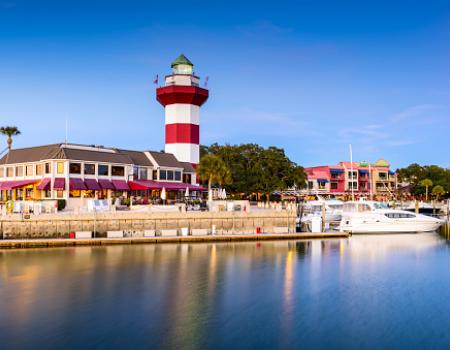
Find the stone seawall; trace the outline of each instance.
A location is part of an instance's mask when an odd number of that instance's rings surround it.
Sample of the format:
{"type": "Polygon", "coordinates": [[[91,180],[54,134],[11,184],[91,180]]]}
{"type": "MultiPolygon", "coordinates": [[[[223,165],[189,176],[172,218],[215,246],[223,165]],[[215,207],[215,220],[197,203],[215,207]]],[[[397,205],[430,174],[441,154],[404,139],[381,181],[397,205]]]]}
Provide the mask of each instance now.
{"type": "Polygon", "coordinates": [[[0,234],[3,239],[48,238],[68,238],[71,232],[82,231],[88,231],[93,232],[95,237],[106,237],[107,231],[126,231],[126,236],[135,237],[143,236],[144,231],[153,230],[156,236],[169,230],[179,235],[184,228],[191,234],[196,231],[201,230],[208,233],[223,234],[240,234],[255,233],[256,229],[260,228],[261,232],[272,233],[295,233],[296,217],[295,212],[285,211],[266,211],[248,213],[236,212],[217,212],[155,213],[118,212],[97,214],[89,213],[73,215],[63,214],[32,216],[26,219],[20,216],[2,217],[0,221],[0,234]]]}

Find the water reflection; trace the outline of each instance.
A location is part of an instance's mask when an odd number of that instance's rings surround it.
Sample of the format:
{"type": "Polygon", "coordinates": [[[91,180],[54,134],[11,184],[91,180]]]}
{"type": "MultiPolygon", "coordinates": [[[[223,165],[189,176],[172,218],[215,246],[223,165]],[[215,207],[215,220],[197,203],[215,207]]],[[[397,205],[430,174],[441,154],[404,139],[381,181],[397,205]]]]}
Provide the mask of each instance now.
{"type": "MultiPolygon", "coordinates": [[[[301,343],[313,347],[338,339],[342,347],[352,348],[356,344],[364,346],[368,331],[382,324],[390,325],[390,319],[379,320],[391,312],[397,322],[409,312],[411,303],[420,297],[407,287],[421,288],[424,278],[441,291],[450,285],[450,276],[439,276],[440,285],[430,273],[430,262],[444,254],[448,260],[448,250],[442,250],[443,240],[436,234],[413,235],[354,236],[349,239],[316,241],[283,241],[259,243],[158,245],[85,247],[44,250],[0,251],[0,335],[7,348],[79,348],[83,347],[130,348],[208,348],[289,347],[301,343]],[[413,298],[407,302],[408,308],[402,309],[398,296],[404,299],[413,298]],[[362,308],[372,317],[361,324],[362,308]],[[351,342],[346,336],[360,341],[351,342]]],[[[393,327],[390,334],[402,340],[403,331],[393,327]]],[[[381,346],[387,338],[374,339],[378,331],[373,331],[374,342],[381,346]]]]}

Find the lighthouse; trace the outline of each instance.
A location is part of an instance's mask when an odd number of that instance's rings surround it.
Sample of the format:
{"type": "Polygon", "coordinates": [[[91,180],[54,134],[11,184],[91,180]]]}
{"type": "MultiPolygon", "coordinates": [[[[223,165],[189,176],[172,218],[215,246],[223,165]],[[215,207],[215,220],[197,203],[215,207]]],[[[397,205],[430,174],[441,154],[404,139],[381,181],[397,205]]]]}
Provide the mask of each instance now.
{"type": "Polygon", "coordinates": [[[165,86],[157,88],[156,93],[157,100],[165,107],[165,152],[174,154],[177,159],[182,162],[190,162],[194,167],[198,166],[200,155],[199,143],[200,139],[200,108],[206,101],[209,95],[208,90],[200,87],[200,78],[193,73],[193,63],[182,54],[171,63],[172,74],[165,76],[165,86]]]}

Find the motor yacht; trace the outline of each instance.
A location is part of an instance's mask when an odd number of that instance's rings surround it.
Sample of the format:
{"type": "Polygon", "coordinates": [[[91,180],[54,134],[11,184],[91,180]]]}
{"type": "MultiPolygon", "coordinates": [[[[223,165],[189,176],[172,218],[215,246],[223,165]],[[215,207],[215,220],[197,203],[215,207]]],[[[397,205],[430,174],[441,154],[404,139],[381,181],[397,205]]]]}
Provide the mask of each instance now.
{"type": "Polygon", "coordinates": [[[344,203],[343,201],[332,199],[328,200],[320,198],[318,200],[310,201],[305,203],[303,209],[303,215],[300,220],[302,224],[305,224],[307,230],[311,231],[311,222],[314,217],[322,217],[322,208],[325,207],[325,223],[328,224],[339,223],[342,218],[342,211],[344,203]]]}
{"type": "Polygon", "coordinates": [[[360,201],[358,202],[348,202],[343,205],[343,210],[340,228],[340,232],[359,233],[405,233],[428,232],[437,230],[444,222],[443,220],[420,214],[416,214],[408,211],[402,210],[389,209],[385,203],[370,201],[360,201]]]}

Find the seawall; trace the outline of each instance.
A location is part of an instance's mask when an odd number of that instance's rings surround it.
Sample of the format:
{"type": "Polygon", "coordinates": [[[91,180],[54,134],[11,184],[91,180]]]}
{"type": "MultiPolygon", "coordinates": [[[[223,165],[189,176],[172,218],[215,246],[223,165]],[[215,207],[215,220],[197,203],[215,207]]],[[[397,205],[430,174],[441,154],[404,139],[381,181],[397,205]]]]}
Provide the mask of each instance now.
{"type": "Polygon", "coordinates": [[[226,235],[241,234],[254,234],[259,227],[262,233],[295,233],[296,217],[294,212],[269,210],[248,213],[238,212],[197,212],[175,213],[119,212],[108,213],[58,214],[47,214],[25,218],[20,215],[1,217],[0,222],[0,236],[5,239],[69,238],[71,232],[83,231],[92,232],[94,237],[106,237],[107,231],[124,231],[126,237],[143,237],[145,232],[153,232],[156,237],[167,231],[173,235],[180,235],[183,229],[193,235],[197,232],[204,234],[226,235]]]}

